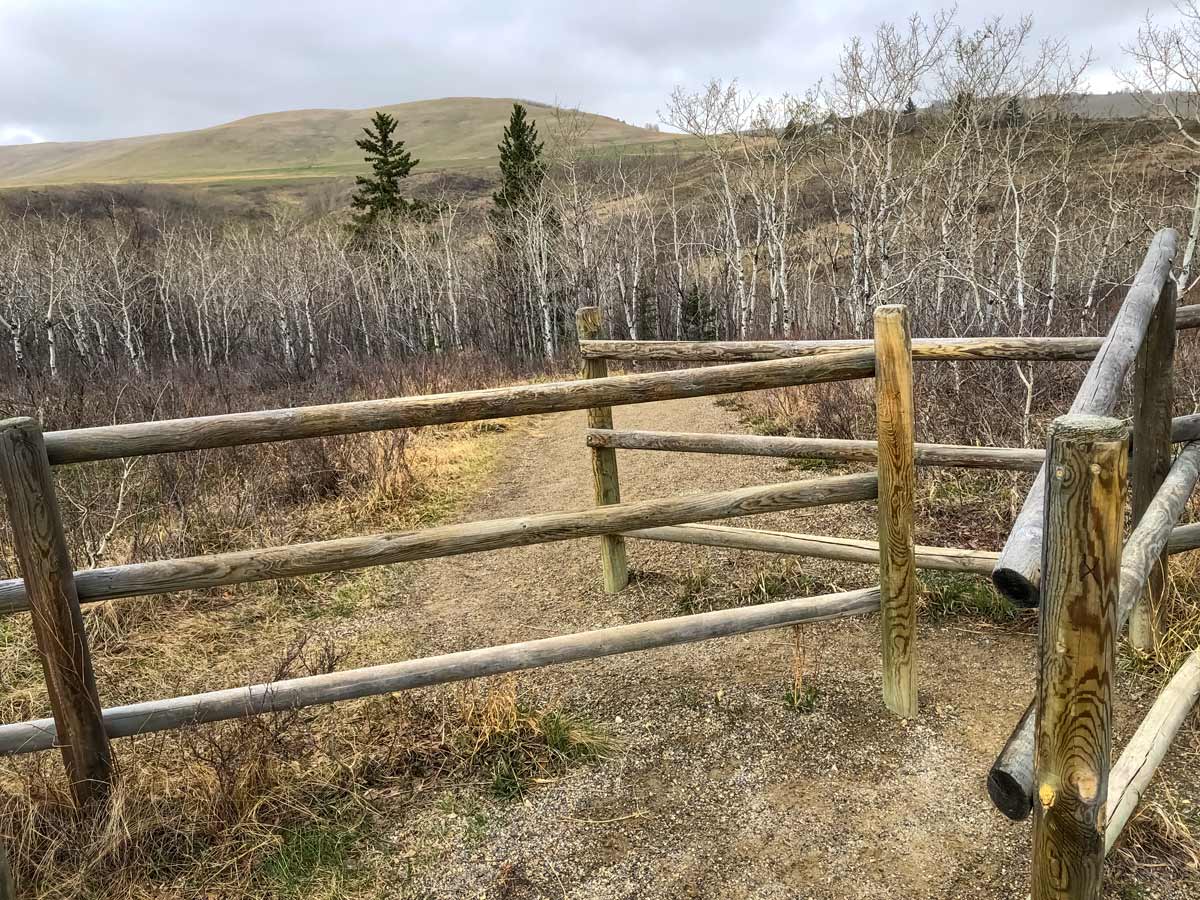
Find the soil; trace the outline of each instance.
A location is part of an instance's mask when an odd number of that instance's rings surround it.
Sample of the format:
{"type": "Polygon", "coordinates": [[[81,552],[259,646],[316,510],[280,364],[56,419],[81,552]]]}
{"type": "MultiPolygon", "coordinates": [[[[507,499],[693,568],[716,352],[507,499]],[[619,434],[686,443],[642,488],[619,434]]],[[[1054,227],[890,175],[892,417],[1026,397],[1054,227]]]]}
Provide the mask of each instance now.
{"type": "MultiPolygon", "coordinates": [[[[1034,639],[1029,625],[1005,626],[970,618],[920,624],[920,715],[910,722],[895,718],[882,706],[878,619],[870,616],[805,627],[803,636],[805,683],[814,689],[812,711],[791,709],[783,700],[794,669],[793,634],[782,630],[539,670],[520,675],[522,690],[598,721],[619,743],[610,758],[533,787],[518,801],[495,801],[484,787],[461,786],[422,800],[394,830],[392,851],[409,861],[404,896],[523,898],[1027,898],[1031,824],[1010,822],[993,808],[984,790],[988,767],[1029,699],[1034,685],[1034,639]]],[[[378,618],[377,627],[405,629],[422,655],[454,651],[668,616],[731,603],[780,583],[762,573],[786,573],[819,591],[875,583],[871,567],[644,541],[629,541],[632,584],[615,597],[601,591],[598,540],[589,539],[430,561],[408,569],[395,586],[394,611],[378,618]]],[[[462,521],[589,507],[593,500],[583,412],[540,417],[506,437],[503,460],[485,490],[460,512],[462,521]]],[[[619,457],[622,498],[632,500],[811,477],[782,460],[628,451],[619,457]]],[[[658,403],[615,410],[617,428],[744,433],[736,412],[710,399],[658,403]]],[[[761,516],[739,525],[860,537],[874,536],[873,503],[761,516]]],[[[1197,895],[1185,869],[1135,871],[1110,866],[1108,896],[1182,898],[1197,895]]],[[[1171,757],[1191,761],[1164,776],[1194,791],[1199,740],[1193,719],[1171,757]]],[[[1117,740],[1127,737],[1146,702],[1120,691],[1117,740]]]]}

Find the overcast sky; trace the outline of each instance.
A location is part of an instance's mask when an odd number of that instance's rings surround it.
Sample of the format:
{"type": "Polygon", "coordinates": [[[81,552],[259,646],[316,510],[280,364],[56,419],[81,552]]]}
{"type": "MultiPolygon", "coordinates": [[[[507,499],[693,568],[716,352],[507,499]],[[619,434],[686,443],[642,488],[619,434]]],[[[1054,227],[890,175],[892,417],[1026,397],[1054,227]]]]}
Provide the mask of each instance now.
{"type": "MultiPolygon", "coordinates": [[[[697,86],[709,77],[734,78],[759,94],[798,93],[829,72],[844,41],[908,10],[926,12],[949,4],[914,2],[908,7],[878,0],[608,0],[551,2],[360,0],[0,0],[0,143],[94,139],[206,127],[251,114],[308,107],[358,107],[448,96],[508,96],[558,102],[641,124],[655,120],[674,84],[697,86]]],[[[1092,50],[1096,59],[1088,74],[1093,91],[1114,88],[1112,70],[1148,8],[1167,20],[1173,17],[1169,0],[1095,0],[1032,4],[1031,0],[963,0],[958,21],[973,27],[986,15],[1034,13],[1038,35],[1069,35],[1074,51],[1092,50]]]]}

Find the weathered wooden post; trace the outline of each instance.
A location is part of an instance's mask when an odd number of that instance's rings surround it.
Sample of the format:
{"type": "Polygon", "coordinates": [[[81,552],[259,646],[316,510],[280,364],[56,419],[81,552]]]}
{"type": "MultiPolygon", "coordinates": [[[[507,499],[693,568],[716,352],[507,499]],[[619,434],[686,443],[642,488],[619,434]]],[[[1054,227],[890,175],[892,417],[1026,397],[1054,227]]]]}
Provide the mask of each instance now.
{"type": "Polygon", "coordinates": [[[1056,419],[1051,428],[1047,460],[1041,590],[1040,665],[1034,751],[1035,783],[1032,900],[1099,900],[1101,893],[1105,826],[1104,815],[1110,765],[1112,672],[1114,661],[1127,452],[1126,429],[1121,421],[1106,417],[1070,415],[1056,419]]]}
{"type": "Polygon", "coordinates": [[[33,419],[19,418],[0,422],[0,479],[5,491],[15,547],[20,564],[60,746],[75,802],[82,806],[105,795],[113,778],[113,759],[104,726],[70,558],[60,517],[41,429],[33,419]]]}
{"type": "MultiPolygon", "coordinates": [[[[1130,473],[1133,523],[1137,524],[1169,472],[1172,460],[1173,373],[1176,332],[1177,287],[1173,278],[1167,278],[1136,360],[1134,378],[1133,456],[1130,473]]],[[[1146,590],[1129,618],[1129,638],[1132,646],[1143,652],[1151,652],[1159,638],[1167,600],[1167,554],[1166,549],[1151,574],[1146,590]]]]}
{"type": "Polygon", "coordinates": [[[874,314],[874,336],[876,355],[875,383],[878,439],[880,580],[884,702],[895,715],[912,718],[917,712],[916,660],[915,647],[917,617],[916,604],[917,587],[913,530],[913,510],[915,481],[911,343],[906,306],[890,305],[877,308],[874,314]]]}
{"type": "MultiPolygon", "coordinates": [[[[621,503],[616,452],[613,448],[591,448],[595,499],[598,506],[621,503]]],[[[619,592],[628,585],[628,573],[625,540],[621,535],[601,536],[601,557],[605,591],[609,593],[619,592]]],[[[578,340],[599,339],[602,326],[602,313],[600,307],[583,307],[576,310],[578,340]]],[[[589,408],[587,414],[588,428],[612,430],[613,425],[611,406],[589,408]]],[[[583,358],[582,377],[586,379],[607,377],[608,373],[607,360],[583,358]]]]}

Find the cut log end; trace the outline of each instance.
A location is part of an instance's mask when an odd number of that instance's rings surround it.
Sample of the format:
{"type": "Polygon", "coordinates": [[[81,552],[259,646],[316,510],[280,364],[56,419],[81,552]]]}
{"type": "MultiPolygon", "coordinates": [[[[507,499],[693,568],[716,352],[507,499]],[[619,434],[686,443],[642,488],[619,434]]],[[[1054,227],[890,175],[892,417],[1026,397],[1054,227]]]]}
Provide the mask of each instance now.
{"type": "Polygon", "coordinates": [[[987,780],[987,790],[993,803],[999,811],[1012,821],[1024,821],[1032,812],[1032,800],[1018,780],[1002,769],[993,768],[989,773],[987,780]]]}
{"type": "Polygon", "coordinates": [[[1034,608],[1038,606],[1040,599],[1038,586],[1017,570],[1004,567],[999,567],[992,572],[992,579],[997,591],[1014,605],[1024,608],[1034,608]]]}

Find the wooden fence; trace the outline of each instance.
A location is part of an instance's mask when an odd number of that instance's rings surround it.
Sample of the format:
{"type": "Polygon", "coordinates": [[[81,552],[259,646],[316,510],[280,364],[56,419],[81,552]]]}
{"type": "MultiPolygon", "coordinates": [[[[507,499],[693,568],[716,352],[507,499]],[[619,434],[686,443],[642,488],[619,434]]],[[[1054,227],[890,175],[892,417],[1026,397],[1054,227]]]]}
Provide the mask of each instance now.
{"type": "MultiPolygon", "coordinates": [[[[902,309],[883,307],[876,311],[874,341],[639,341],[599,339],[595,329],[579,329],[584,375],[607,373],[607,361],[728,363],[826,356],[875,349],[878,441],[614,430],[606,409],[592,417],[585,441],[593,451],[597,501],[620,496],[616,450],[746,455],[878,464],[879,542],[711,525],[677,525],[625,532],[628,537],[879,564],[885,699],[890,709],[907,716],[916,710],[913,568],[990,574],[997,590],[1018,606],[1042,606],[1040,691],[989,772],[988,792],[999,811],[1018,821],[1036,807],[1033,897],[1098,897],[1103,856],[1114,843],[1200,691],[1200,650],[1193,654],[1161,695],[1109,776],[1112,637],[1129,622],[1132,645],[1149,651],[1161,635],[1166,555],[1200,548],[1200,524],[1178,525],[1200,474],[1200,415],[1172,416],[1175,337],[1178,329],[1200,327],[1200,306],[1179,306],[1171,268],[1178,236],[1169,228],[1157,234],[1106,337],[909,339],[902,309]],[[913,443],[911,424],[911,361],[1092,360],[1068,415],[1054,422],[1047,450],[913,443]],[[921,465],[1037,472],[1005,547],[998,552],[912,545],[912,472],[921,465]],[[1125,423],[1110,418],[1130,370],[1133,376],[1132,456],[1125,423]],[[1121,516],[1127,469],[1131,471],[1134,529],[1121,548],[1121,516]],[[1085,746],[1087,759],[1063,753],[1068,746],[1085,746]]],[[[604,564],[610,591],[624,587],[624,544],[620,569],[604,564]]],[[[598,322],[595,310],[580,315],[598,322]]]]}
{"type": "Polygon", "coordinates": [[[1142,595],[1160,589],[1162,555],[1200,547],[1200,526],[1176,526],[1200,472],[1200,416],[1170,419],[1171,356],[1176,328],[1200,327],[1200,307],[1177,307],[1170,267],[1177,237],[1169,230],[1158,233],[1113,326],[1105,338],[993,338],[911,339],[904,307],[877,308],[873,341],[634,342],[601,340],[599,310],[581,309],[578,322],[584,379],[569,382],[46,432],[30,419],[0,421],[0,470],[22,578],[0,583],[0,613],[30,612],[53,717],[0,726],[0,755],[60,749],[74,796],[81,806],[103,802],[114,776],[113,738],[346,700],[452,681],[880,611],[884,703],[899,717],[917,714],[917,568],[992,573],[997,587],[1018,602],[1043,601],[1041,690],[988,779],[992,797],[1008,815],[1027,815],[1035,782],[1041,801],[1036,819],[1035,897],[1094,895],[1106,846],[1111,846],[1200,687],[1200,658],[1192,659],[1160,699],[1107,782],[1113,633],[1131,616],[1140,615],[1150,640],[1159,621],[1142,595]],[[104,709],[90,659],[81,603],[334,571],[590,536],[600,537],[605,589],[619,591],[627,583],[626,537],[878,563],[880,587],[661,620],[104,709]],[[74,571],[51,478],[54,465],[552,412],[586,409],[597,505],[593,509],[74,571]],[[1088,360],[1093,361],[1069,416],[1055,424],[1048,451],[914,443],[912,395],[913,360],[1088,360]],[[613,406],[874,377],[878,431],[876,442],[615,431],[613,406]],[[918,465],[992,468],[1039,473],[1004,549],[996,553],[913,544],[913,501],[918,465]],[[877,471],[636,502],[621,502],[616,451],[631,449],[797,457],[877,463],[877,471]],[[727,517],[878,499],[880,540],[873,542],[698,524],[727,517]],[[1120,517],[1128,444],[1123,423],[1106,418],[1131,367],[1138,397],[1131,464],[1137,526],[1120,552],[1120,517]],[[717,363],[699,368],[610,376],[606,362],[614,359],[717,363]],[[1062,734],[1092,736],[1096,743],[1083,774],[1055,755],[1062,734]],[[1085,693],[1091,698],[1087,722],[1071,712],[1085,693]],[[1109,826],[1101,841],[1095,838],[1107,796],[1109,826]],[[1078,645],[1054,639],[1065,630],[1088,636],[1078,645]],[[1065,891],[1049,882],[1065,873],[1071,877],[1065,891]],[[1171,442],[1187,442],[1172,461],[1171,442]],[[1086,682],[1097,671],[1104,689],[1086,682]]]}

